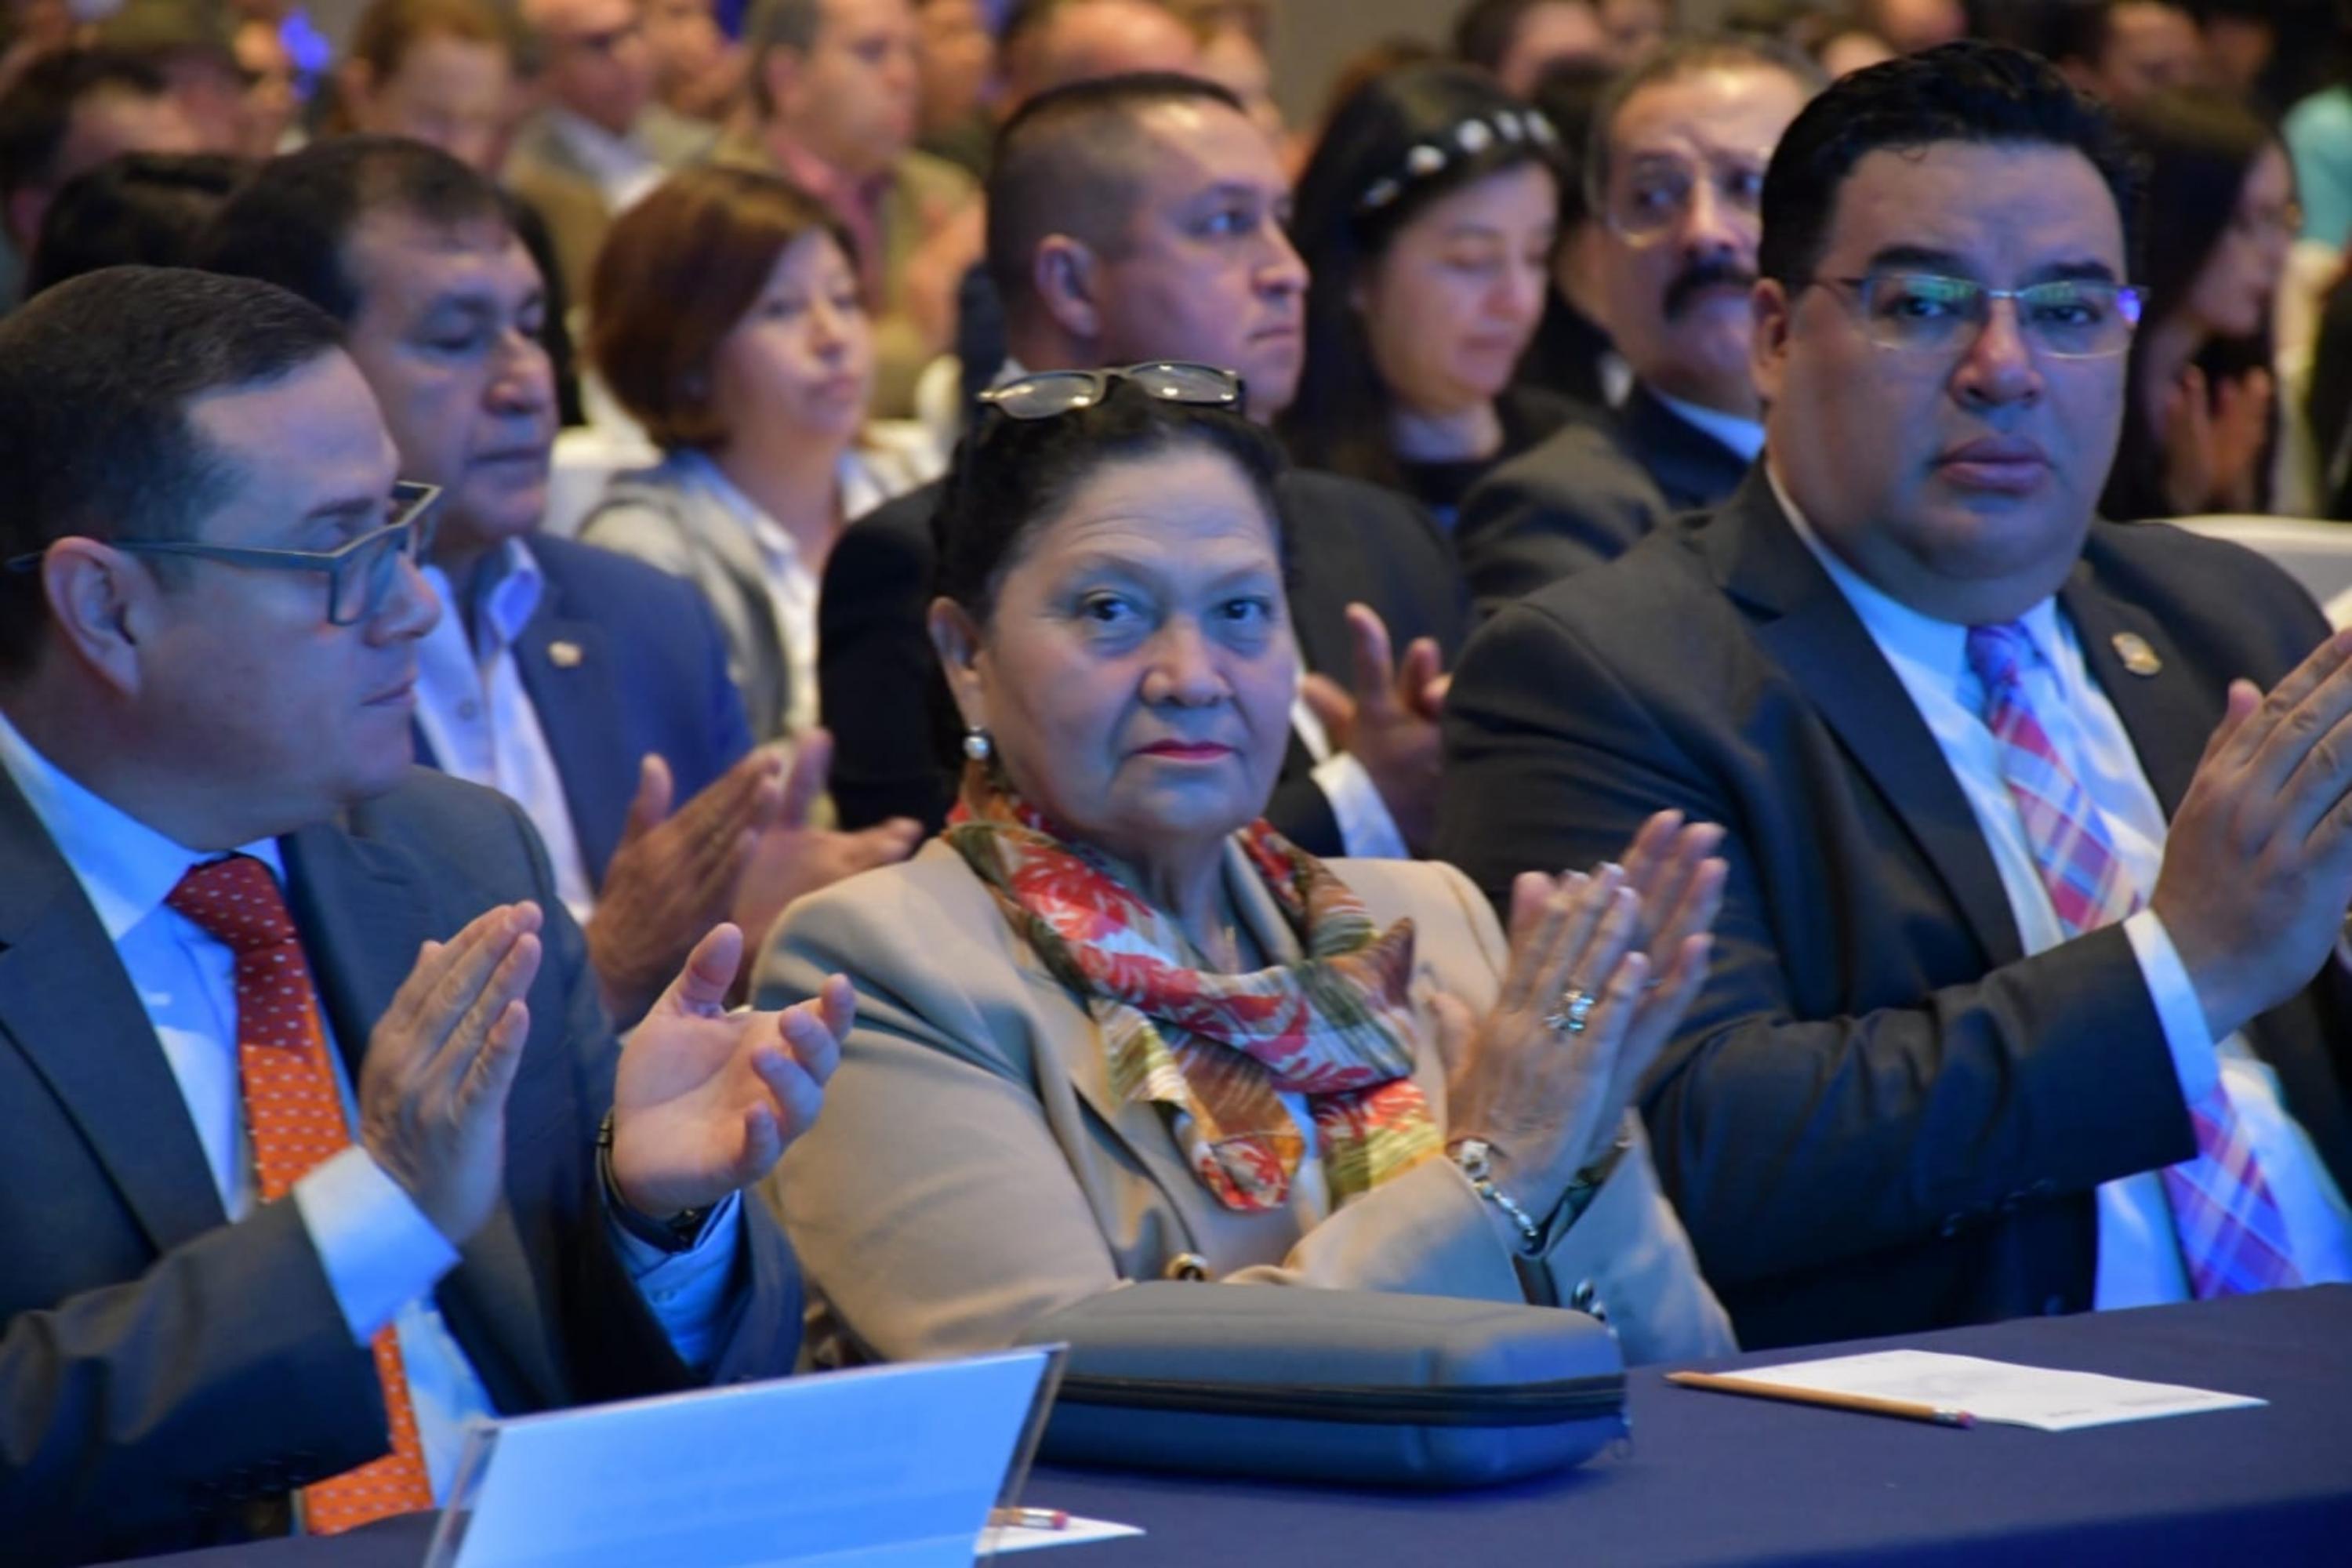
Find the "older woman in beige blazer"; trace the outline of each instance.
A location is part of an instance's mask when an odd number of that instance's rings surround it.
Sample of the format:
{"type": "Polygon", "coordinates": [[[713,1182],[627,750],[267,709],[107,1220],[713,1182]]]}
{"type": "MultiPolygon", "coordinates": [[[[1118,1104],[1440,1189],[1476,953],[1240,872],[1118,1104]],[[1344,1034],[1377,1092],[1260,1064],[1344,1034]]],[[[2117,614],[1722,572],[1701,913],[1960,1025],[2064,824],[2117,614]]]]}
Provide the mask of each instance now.
{"type": "Polygon", "coordinates": [[[763,1006],[811,994],[835,971],[856,986],[857,1014],[821,1121],[790,1152],[770,1187],[818,1297],[820,1356],[844,1361],[973,1352],[1014,1342],[1039,1317],[1128,1281],[1165,1278],[1531,1300],[1605,1312],[1633,1361],[1701,1356],[1731,1349],[1730,1331],[1655,1180],[1627,1098],[1696,986],[1721,878],[1714,829],[1654,821],[1619,868],[1520,879],[1508,941],[1482,897],[1447,866],[1311,858],[1255,824],[1277,770],[1299,676],[1282,602],[1283,558],[1270,486],[1280,461],[1225,373],[1166,366],[1036,376],[993,394],[951,483],[933,633],[970,731],[959,818],[912,861],[854,879],[796,904],[774,931],[757,974],[763,1006]]]}

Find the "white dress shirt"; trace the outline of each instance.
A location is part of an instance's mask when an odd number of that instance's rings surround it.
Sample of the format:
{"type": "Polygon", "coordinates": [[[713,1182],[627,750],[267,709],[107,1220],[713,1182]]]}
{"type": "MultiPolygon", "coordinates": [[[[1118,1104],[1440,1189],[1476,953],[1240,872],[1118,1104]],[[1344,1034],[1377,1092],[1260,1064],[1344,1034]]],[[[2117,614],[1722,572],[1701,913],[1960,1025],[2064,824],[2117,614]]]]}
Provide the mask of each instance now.
{"type": "MultiPolygon", "coordinates": [[[[1966,658],[1967,627],[1923,616],[1868,584],[1822,542],[1774,475],[1773,488],[1796,532],[1839,588],[1912,699],[1971,808],[2000,879],[2025,952],[2042,952],[2069,939],[2052,904],[2000,766],[1999,743],[1982,719],[1984,693],[1966,658]]],[[[2280,1210],[2294,1262],[2305,1284],[2352,1281],[2352,1213],[2303,1129],[2286,1108],[2274,1074],[2237,1035],[2214,1042],[2194,988],[2158,914],[2144,908],[2123,922],[2162,1026],[2185,1101],[2193,1102],[2221,1079],[2280,1210]]],[[[2156,885],[2168,825],[2126,728],[2084,661],[2074,629],[2053,599],[2039,603],[2021,618],[2038,656],[2021,670],[2027,703],[2100,815],[2125,872],[2144,899],[2156,885]]],[[[2101,1310],[2188,1300],[2191,1294],[2160,1172],[2149,1171],[2102,1184],[2097,1191],[2098,1253],[2094,1304],[2101,1310]]]]}
{"type": "Polygon", "coordinates": [[[1670,396],[1653,387],[1650,392],[1664,406],[1739,457],[1743,461],[1753,463],[1761,453],[1766,440],[1762,423],[1670,396]]]}
{"type": "Polygon", "coordinates": [[[441,567],[429,563],[421,568],[446,610],[419,647],[416,721],[441,771],[506,795],[524,809],[546,847],[560,898],[578,923],[586,924],[595,898],[557,765],[523,681],[513,649],[544,595],[544,576],[524,542],[516,539],[502,546],[499,559],[486,562],[476,585],[481,601],[468,616],[441,567]]]}
{"type": "MultiPolygon", "coordinates": [[[[0,766],[26,798],[79,882],[155,1029],[156,1038],[182,1095],[227,1219],[241,1220],[257,1206],[257,1184],[241,1097],[233,951],[163,901],[189,868],[216,857],[189,850],[85,788],[40,755],[0,712],[0,766]]],[[[290,1193],[355,1342],[364,1344],[387,1322],[396,1331],[434,1497],[445,1499],[472,1418],[495,1415],[488,1394],[438,1310],[431,1291],[460,1257],[443,1234],[356,1142],[297,1181],[290,1193]]],[[[727,1300],[740,1230],[740,1203],[731,1197],[689,1253],[665,1255],[612,1224],[613,1242],[656,1317],[690,1366],[706,1363],[727,1300]]],[[[322,1005],[319,1018],[350,1125],[356,1125],[355,1099],[322,1005]]],[[[283,884],[284,867],[275,840],[242,846],[283,884]]]]}

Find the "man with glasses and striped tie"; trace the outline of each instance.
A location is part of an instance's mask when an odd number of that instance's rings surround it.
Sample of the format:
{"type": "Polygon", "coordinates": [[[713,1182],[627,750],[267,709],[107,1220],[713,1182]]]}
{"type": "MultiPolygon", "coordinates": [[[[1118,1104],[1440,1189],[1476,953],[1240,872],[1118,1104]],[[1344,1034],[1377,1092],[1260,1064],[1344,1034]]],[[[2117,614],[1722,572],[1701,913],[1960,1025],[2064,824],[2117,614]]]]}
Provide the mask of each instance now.
{"type": "Polygon", "coordinates": [[[395,450],[369,387],[326,314],[266,282],[123,267],[58,285],[0,325],[0,1513],[10,1563],[83,1562],[299,1530],[331,1534],[446,1498],[471,1419],[789,1372],[801,1317],[797,1268],[765,1207],[740,1194],[814,1118],[853,1009],[845,991],[782,1014],[726,1011],[743,938],[730,924],[709,930],[620,1050],[584,947],[527,817],[502,795],[413,765],[417,647],[443,611],[419,570],[433,495],[395,481],[395,450]]]}
{"type": "Polygon", "coordinates": [[[2120,529],[2092,515],[2115,451],[2139,293],[2130,285],[2132,166],[2105,114],[2033,56],[1966,43],[1875,67],[1834,85],[1793,121],[1766,175],[1752,369],[1767,411],[1765,460],[1728,504],[1500,614],[1467,651],[1449,700],[1442,853],[1496,892],[1521,863],[1585,865],[1661,805],[1727,826],[1728,883],[1711,976],[1652,1079],[1644,1106],[1662,1175],[1746,1344],[1770,1345],[1917,1330],[2007,1316],[2174,1301],[2352,1278],[2345,977],[2333,955],[2352,884],[2352,648],[2278,571],[2248,553],[2159,527],[2120,529]]]}

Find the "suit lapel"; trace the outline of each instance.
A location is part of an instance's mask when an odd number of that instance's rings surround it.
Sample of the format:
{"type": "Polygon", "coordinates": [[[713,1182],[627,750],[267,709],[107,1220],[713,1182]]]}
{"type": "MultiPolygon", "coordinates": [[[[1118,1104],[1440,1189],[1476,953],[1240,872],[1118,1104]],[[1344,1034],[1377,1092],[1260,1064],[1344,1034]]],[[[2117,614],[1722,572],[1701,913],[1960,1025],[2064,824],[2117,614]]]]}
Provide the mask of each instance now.
{"type": "Polygon", "coordinates": [[[625,710],[616,682],[617,666],[602,626],[567,615],[561,578],[551,567],[552,551],[537,553],[545,578],[545,597],[519,638],[514,651],[520,677],[552,754],[592,886],[601,887],[635,787],[639,759],[631,753],[616,720],[625,710]]]}
{"type": "MultiPolygon", "coordinates": [[[[436,898],[432,887],[405,848],[342,824],[330,823],[310,826],[281,840],[295,920],[355,1094],[370,1036],[427,939],[446,942],[459,926],[436,898]]],[[[502,1410],[535,1407],[514,1388],[518,1377],[543,1405],[560,1401],[561,1385],[537,1321],[540,1290],[509,1204],[502,1196],[488,1223],[460,1247],[461,1262],[435,1292],[446,1315],[502,1410]],[[505,1354],[504,1365],[486,1361],[482,1349],[494,1344],[505,1354]]]]}
{"type": "Polygon", "coordinates": [[[1732,495],[1751,466],[1729,448],[1667,407],[1644,387],[1636,384],[1620,417],[1623,444],[1631,456],[1648,473],[1675,510],[1717,507],[1732,495]]]}
{"type": "Polygon", "coordinates": [[[224,1223],[226,1216],[178,1083],[124,970],[72,871],[13,782],[0,773],[0,1036],[12,1040],[47,1082],[104,1165],[153,1247],[160,1253],[224,1223]]]}
{"type": "Polygon", "coordinates": [[[1699,547],[1712,556],[1722,585],[1755,617],[1758,640],[1775,657],[1878,791],[1937,872],[1993,966],[2013,962],[2023,954],[2004,888],[1957,779],[1903,685],[1844,598],[1787,522],[1759,465],[1735,498],[1723,525],[1701,531],[1699,547]]]}
{"type": "Polygon", "coordinates": [[[2119,715],[2168,820],[2177,812],[2202,753],[2204,742],[2222,713],[2160,621],[2139,607],[2106,594],[2095,573],[2096,539],[2059,594],[2060,604],[2073,624],[2091,673],[2119,715]],[[2122,654],[2135,640],[2154,658],[2154,668],[2134,648],[2137,673],[2122,654]]]}

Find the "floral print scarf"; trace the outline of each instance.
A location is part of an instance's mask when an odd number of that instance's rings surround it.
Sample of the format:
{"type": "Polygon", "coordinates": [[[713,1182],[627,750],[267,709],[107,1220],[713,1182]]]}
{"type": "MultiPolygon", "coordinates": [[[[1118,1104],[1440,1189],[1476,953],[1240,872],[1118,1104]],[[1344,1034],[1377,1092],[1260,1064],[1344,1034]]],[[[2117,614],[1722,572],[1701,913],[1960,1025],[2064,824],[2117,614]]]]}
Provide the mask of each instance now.
{"type": "Polygon", "coordinates": [[[1360,900],[1316,858],[1294,847],[1259,819],[1234,838],[1298,939],[1304,960],[1241,974],[1196,968],[1175,922],[1121,883],[1097,852],[1062,838],[1044,816],[972,767],[946,835],[1045,966],[1087,1005],[1105,1036],[1112,1091],[1125,1100],[1170,1107],[1174,1136],[1194,1173],[1225,1207],[1248,1213],[1284,1207],[1304,1152],[1304,1141],[1279,1093],[1301,1093],[1310,1106],[1333,1208],[1439,1153],[1442,1137],[1425,1098],[1413,1079],[1415,1031],[1408,993],[1415,940],[1409,919],[1378,931],[1360,900]]]}

